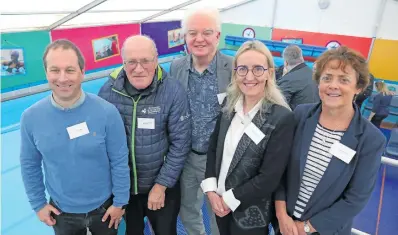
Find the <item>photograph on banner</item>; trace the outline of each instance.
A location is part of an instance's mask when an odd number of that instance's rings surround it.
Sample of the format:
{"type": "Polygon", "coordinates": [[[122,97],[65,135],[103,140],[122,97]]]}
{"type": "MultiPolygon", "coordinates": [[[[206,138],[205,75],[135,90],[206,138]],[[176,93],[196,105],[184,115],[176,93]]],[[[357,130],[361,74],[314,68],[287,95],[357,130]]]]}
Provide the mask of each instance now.
{"type": "Polygon", "coordinates": [[[24,56],[24,49],[19,47],[14,47],[16,48],[1,48],[1,76],[6,76],[25,75],[26,73],[25,63],[24,56]]]}
{"type": "Polygon", "coordinates": [[[116,56],[120,55],[119,44],[118,35],[116,34],[114,35],[110,35],[105,37],[94,39],[92,41],[92,45],[94,54],[94,58],[95,62],[110,58],[116,56]]]}
{"type": "Polygon", "coordinates": [[[168,31],[168,47],[171,48],[179,46],[184,45],[185,41],[184,39],[184,35],[181,28],[177,29],[171,30],[168,31]]]}

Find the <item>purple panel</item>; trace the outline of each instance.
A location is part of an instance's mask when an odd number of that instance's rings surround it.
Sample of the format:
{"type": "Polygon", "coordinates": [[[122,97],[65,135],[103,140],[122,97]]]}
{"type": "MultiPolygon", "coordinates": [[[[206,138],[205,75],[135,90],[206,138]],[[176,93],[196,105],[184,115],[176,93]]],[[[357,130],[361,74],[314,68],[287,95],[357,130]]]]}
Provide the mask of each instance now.
{"type": "Polygon", "coordinates": [[[145,23],[141,24],[141,33],[142,35],[146,35],[150,37],[155,41],[158,51],[159,55],[164,55],[177,52],[184,51],[184,47],[183,45],[175,47],[169,48],[168,45],[168,31],[170,30],[177,29],[181,27],[181,22],[179,21],[170,21],[168,22],[161,22],[145,23]]]}

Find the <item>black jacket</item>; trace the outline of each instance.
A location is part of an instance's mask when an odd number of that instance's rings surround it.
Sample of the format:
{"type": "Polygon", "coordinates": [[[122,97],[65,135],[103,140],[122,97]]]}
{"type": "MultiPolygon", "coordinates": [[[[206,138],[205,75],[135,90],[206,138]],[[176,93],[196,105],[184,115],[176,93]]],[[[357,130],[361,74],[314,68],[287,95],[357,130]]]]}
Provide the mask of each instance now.
{"type": "MultiPolygon", "coordinates": [[[[262,227],[267,226],[275,215],[273,207],[274,205],[272,198],[273,193],[276,189],[287,164],[293,139],[295,124],[294,114],[286,108],[278,105],[264,104],[255,116],[252,121],[266,136],[256,145],[247,134],[243,135],[237,147],[226,178],[225,187],[226,190],[232,189],[235,198],[241,202],[240,206],[232,213],[235,221],[241,226],[251,226],[262,227]]],[[[229,115],[225,113],[221,113],[217,121],[215,129],[210,139],[210,144],[207,156],[207,162],[205,178],[216,177],[217,181],[219,176],[222,161],[225,137],[229,128],[234,115],[229,115]]]]}

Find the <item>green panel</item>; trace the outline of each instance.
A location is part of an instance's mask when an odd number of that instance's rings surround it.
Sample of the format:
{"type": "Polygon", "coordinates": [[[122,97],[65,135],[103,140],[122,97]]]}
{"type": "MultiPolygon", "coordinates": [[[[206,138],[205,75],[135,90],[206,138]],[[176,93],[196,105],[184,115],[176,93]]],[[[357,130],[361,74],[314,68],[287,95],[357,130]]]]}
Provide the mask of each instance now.
{"type": "Polygon", "coordinates": [[[50,36],[49,31],[34,31],[30,32],[8,33],[1,33],[1,48],[4,49],[21,48],[23,52],[23,56],[25,65],[26,75],[21,75],[1,76],[1,88],[2,92],[20,88],[24,86],[33,85],[32,83],[38,83],[46,80],[45,73],[42,61],[42,56],[46,47],[50,42],[50,36]]]}
{"type": "Polygon", "coordinates": [[[225,45],[225,36],[237,36],[241,37],[243,36],[243,32],[246,28],[250,28],[254,30],[256,39],[267,40],[271,40],[272,36],[272,29],[269,27],[252,26],[248,25],[244,25],[228,23],[223,23],[222,25],[220,41],[219,46],[220,49],[231,49],[236,50],[239,48],[235,46],[225,45]]]}

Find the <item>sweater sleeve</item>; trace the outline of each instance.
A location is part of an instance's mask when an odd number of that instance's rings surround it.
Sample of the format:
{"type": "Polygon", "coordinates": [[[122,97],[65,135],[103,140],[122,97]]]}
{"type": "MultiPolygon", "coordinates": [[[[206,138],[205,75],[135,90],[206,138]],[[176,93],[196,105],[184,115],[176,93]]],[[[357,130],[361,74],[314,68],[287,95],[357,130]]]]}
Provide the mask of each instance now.
{"type": "Polygon", "coordinates": [[[128,204],[130,192],[130,172],[128,163],[128,159],[129,151],[127,145],[127,139],[124,127],[123,121],[117,109],[112,105],[108,111],[108,117],[106,127],[106,143],[107,151],[111,167],[112,187],[112,192],[114,196],[113,205],[117,207],[121,207],[124,205],[128,204]]]}
{"type": "Polygon", "coordinates": [[[30,129],[32,127],[29,122],[29,117],[26,117],[26,113],[24,113],[21,118],[20,127],[21,142],[20,153],[20,159],[22,179],[29,202],[33,210],[36,212],[40,211],[47,203],[45,192],[45,187],[43,179],[42,164],[42,156],[36,147],[33,135],[30,129]]]}

